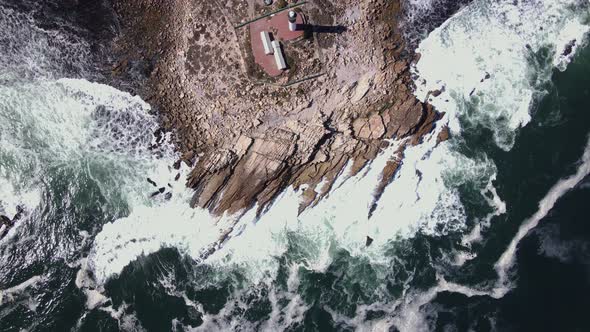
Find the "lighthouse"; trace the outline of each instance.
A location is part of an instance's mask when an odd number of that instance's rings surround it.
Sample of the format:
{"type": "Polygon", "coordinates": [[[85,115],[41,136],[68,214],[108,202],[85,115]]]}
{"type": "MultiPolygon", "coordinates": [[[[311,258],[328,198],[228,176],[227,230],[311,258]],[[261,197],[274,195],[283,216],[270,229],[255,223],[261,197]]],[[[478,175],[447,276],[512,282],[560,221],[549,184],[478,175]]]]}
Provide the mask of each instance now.
{"type": "Polygon", "coordinates": [[[297,18],[297,14],[295,11],[291,10],[288,14],[289,26],[289,30],[291,31],[295,31],[297,30],[297,26],[296,22],[297,18]]]}

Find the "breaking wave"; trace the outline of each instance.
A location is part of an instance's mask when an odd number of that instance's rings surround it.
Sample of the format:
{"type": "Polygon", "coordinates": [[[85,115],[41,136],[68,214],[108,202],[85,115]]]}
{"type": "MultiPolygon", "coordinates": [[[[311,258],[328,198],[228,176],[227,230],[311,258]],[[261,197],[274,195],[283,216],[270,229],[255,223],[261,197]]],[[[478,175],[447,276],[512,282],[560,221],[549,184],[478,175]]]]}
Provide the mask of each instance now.
{"type": "Polygon", "coordinates": [[[21,13],[13,9],[0,5],[0,28],[2,32],[0,36],[0,44],[2,48],[0,60],[0,84],[5,84],[14,80],[27,80],[45,78],[55,78],[81,76],[90,76],[89,64],[87,60],[91,58],[91,47],[86,41],[73,33],[69,33],[64,30],[52,30],[41,27],[30,14],[21,13]]]}
{"type": "MultiPolygon", "coordinates": [[[[424,306],[442,292],[454,292],[469,296],[501,297],[510,286],[506,277],[518,242],[577,179],[587,173],[586,161],[575,176],[559,182],[542,203],[539,212],[528,221],[496,266],[500,281],[495,288],[474,287],[446,281],[442,265],[460,266],[478,256],[472,245],[481,240],[493,217],[506,213],[506,205],[493,187],[497,172],[493,160],[483,153],[466,153],[463,131],[489,129],[499,147],[509,151],[519,128],[531,120],[531,108],[542,92],[553,68],[564,69],[588,30],[585,2],[514,1],[474,1],[432,32],[417,49],[423,55],[415,68],[418,97],[432,102],[445,116],[421,144],[404,149],[403,161],[391,185],[387,187],[370,218],[374,188],[387,161],[393,158],[403,141],[395,141],[359,175],[351,177],[345,169],[327,199],[298,216],[300,193],[289,187],[259,219],[252,208],[238,221],[233,216],[213,217],[205,210],[188,208],[191,194],[182,181],[189,170],[170,168],[177,157],[171,145],[154,143],[157,123],[145,101],[108,86],[77,79],[56,79],[84,74],[88,45],[74,37],[39,28],[32,18],[1,7],[0,26],[13,34],[2,34],[0,41],[10,51],[0,56],[0,128],[0,187],[0,213],[14,215],[17,205],[25,205],[30,216],[0,242],[0,260],[24,270],[36,262],[63,260],[76,271],[74,284],[86,294],[85,309],[106,311],[125,330],[141,328],[128,303],[116,305],[109,290],[110,282],[130,275],[136,262],[148,265],[165,248],[175,248],[186,262],[180,269],[163,265],[152,284],[181,301],[198,317],[198,324],[174,319],[173,327],[206,330],[282,330],[302,324],[311,310],[339,329],[386,330],[393,326],[403,331],[418,331],[430,328],[424,306]],[[218,290],[222,299],[216,307],[200,302],[195,293],[218,290]],[[464,201],[475,201],[487,208],[483,216],[470,216],[464,201]],[[448,125],[454,134],[450,141],[438,142],[438,134],[448,125]],[[481,40],[494,40],[494,45],[483,46],[481,40]],[[21,37],[31,43],[18,43],[21,37]]],[[[0,268],[0,281],[18,285],[0,291],[0,302],[18,301],[26,289],[34,291],[47,280],[40,276],[16,283],[12,272],[0,268]]],[[[447,1],[409,1],[414,11],[409,21],[434,15],[433,9],[447,1]]],[[[450,4],[449,13],[459,8],[450,4]]]]}
{"type": "Polygon", "coordinates": [[[427,100],[438,109],[451,114],[451,130],[458,135],[462,129],[471,130],[486,129],[493,132],[497,145],[508,151],[513,146],[517,129],[527,124],[531,118],[530,109],[545,93],[545,85],[549,83],[553,67],[563,70],[575,53],[576,48],[585,42],[588,29],[588,2],[577,0],[562,1],[536,0],[532,1],[474,1],[434,31],[422,42],[417,50],[422,56],[414,68],[417,86],[416,95],[423,100],[427,100]]]}
{"type": "Polygon", "coordinates": [[[438,27],[454,14],[473,0],[409,0],[407,1],[402,1],[403,10],[403,14],[401,22],[401,28],[409,45],[414,46],[427,37],[429,33],[438,27]]]}

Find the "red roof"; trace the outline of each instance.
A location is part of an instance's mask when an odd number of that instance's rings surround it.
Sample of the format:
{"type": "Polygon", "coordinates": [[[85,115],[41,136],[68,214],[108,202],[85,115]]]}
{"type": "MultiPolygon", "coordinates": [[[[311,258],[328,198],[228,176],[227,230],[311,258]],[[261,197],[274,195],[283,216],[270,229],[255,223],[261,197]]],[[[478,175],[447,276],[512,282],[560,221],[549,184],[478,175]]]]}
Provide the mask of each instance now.
{"type": "MultiPolygon", "coordinates": [[[[279,76],[282,72],[277,66],[275,60],[274,55],[265,55],[264,48],[260,35],[260,31],[267,31],[271,33],[271,38],[274,40],[287,41],[296,39],[302,37],[304,34],[304,30],[290,31],[289,26],[288,15],[289,11],[284,11],[270,17],[262,19],[252,23],[249,25],[250,31],[251,43],[253,55],[256,63],[262,67],[267,74],[273,77],[279,76]]],[[[297,15],[297,24],[303,24],[304,22],[302,15],[297,15]]]]}

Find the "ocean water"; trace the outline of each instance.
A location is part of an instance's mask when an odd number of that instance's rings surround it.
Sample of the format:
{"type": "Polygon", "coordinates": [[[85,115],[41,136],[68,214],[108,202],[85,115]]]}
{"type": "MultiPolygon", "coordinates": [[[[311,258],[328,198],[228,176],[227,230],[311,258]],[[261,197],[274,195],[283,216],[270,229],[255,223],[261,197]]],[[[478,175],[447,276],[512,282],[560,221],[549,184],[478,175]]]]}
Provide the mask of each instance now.
{"type": "Polygon", "coordinates": [[[446,15],[434,14],[433,7],[446,5],[445,1],[408,1],[408,22],[421,22],[434,15],[441,25],[408,32],[420,40],[416,50],[422,55],[414,70],[417,97],[429,101],[446,115],[423,143],[406,151],[402,167],[381,198],[371,219],[372,193],[383,165],[395,154],[397,141],[358,176],[350,177],[345,169],[332,193],[316,207],[297,216],[299,193],[288,188],[260,219],[250,210],[240,221],[229,215],[216,219],[203,210],[188,208],[191,195],[182,181],[189,170],[171,168],[177,156],[169,143],[155,144],[156,118],[149,104],[137,97],[109,86],[91,60],[97,47],[75,20],[63,19],[56,24],[34,6],[18,6],[0,1],[0,29],[11,32],[0,35],[0,209],[0,213],[13,217],[19,205],[25,209],[24,217],[0,242],[0,331],[229,331],[520,331],[539,330],[582,331],[590,329],[586,311],[590,297],[590,241],[586,207],[590,192],[590,49],[587,45],[590,22],[589,1],[478,1],[450,6],[446,15]],[[438,145],[435,138],[445,125],[451,127],[452,139],[438,145]],[[437,89],[442,92],[437,98],[427,92],[437,89]],[[367,235],[375,240],[370,247],[365,245],[367,235]]]}

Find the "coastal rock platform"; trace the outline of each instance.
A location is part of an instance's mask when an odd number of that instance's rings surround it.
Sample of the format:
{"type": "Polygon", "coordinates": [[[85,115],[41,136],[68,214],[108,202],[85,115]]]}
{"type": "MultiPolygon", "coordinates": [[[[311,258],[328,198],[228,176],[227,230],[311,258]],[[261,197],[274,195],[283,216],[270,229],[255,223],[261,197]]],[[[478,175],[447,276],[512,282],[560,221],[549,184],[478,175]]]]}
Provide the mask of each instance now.
{"type": "MultiPolygon", "coordinates": [[[[439,116],[429,105],[421,103],[413,95],[409,67],[414,55],[406,50],[402,35],[398,30],[398,20],[401,14],[401,1],[381,0],[317,0],[291,3],[306,19],[306,37],[283,46],[290,68],[277,78],[266,75],[252,58],[248,21],[267,13],[279,10],[280,0],[272,6],[264,6],[263,1],[247,0],[212,1],[166,0],[122,0],[115,3],[123,31],[114,44],[119,58],[112,69],[115,77],[142,76],[144,84],[135,91],[153,105],[158,112],[164,130],[172,132],[183,160],[193,168],[186,184],[195,190],[193,205],[209,209],[213,214],[238,213],[258,204],[260,213],[288,186],[302,189],[304,198],[300,211],[315,204],[329,192],[336,179],[349,164],[353,175],[360,171],[395,139],[408,138],[405,144],[417,144],[425,133],[430,132],[439,116]]],[[[374,188],[377,199],[403,160],[403,145],[383,170],[382,182],[374,188]]]]}

